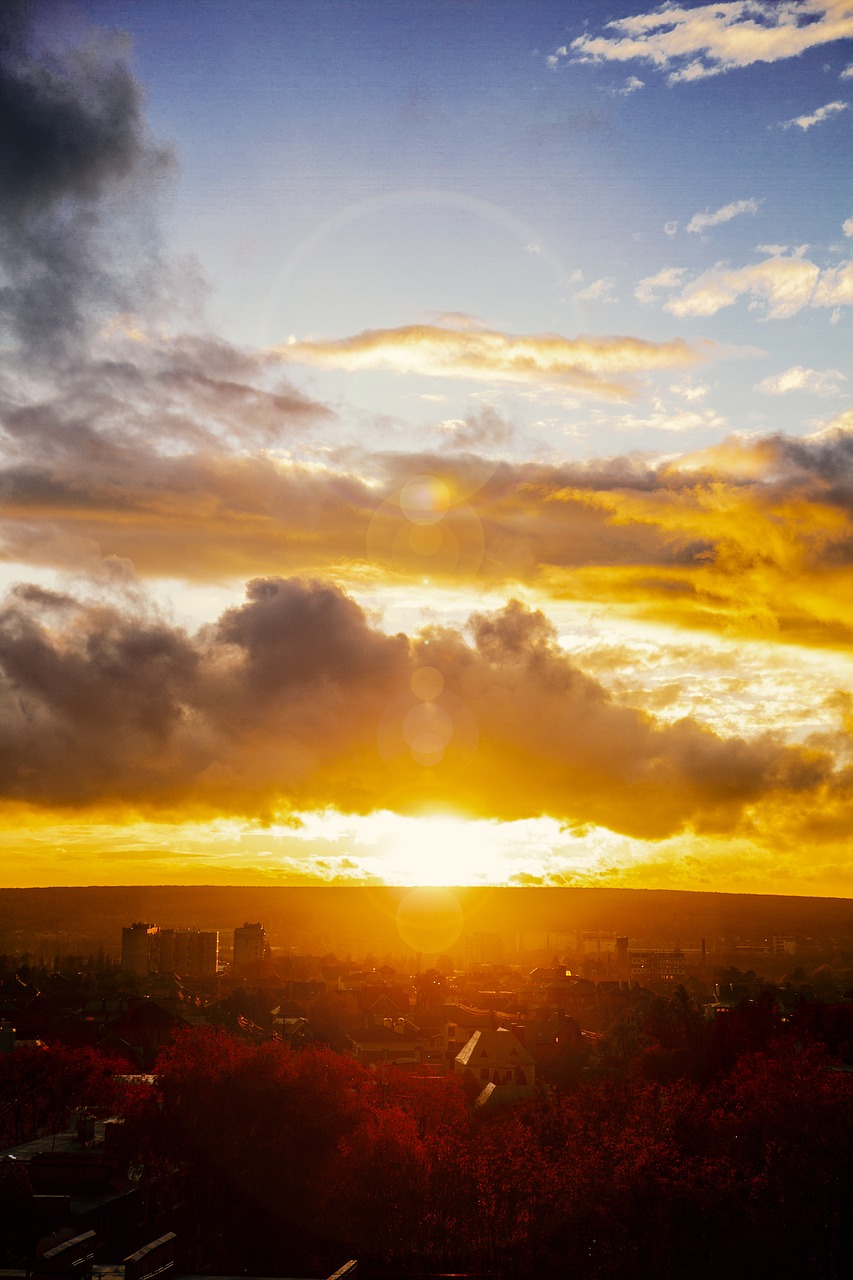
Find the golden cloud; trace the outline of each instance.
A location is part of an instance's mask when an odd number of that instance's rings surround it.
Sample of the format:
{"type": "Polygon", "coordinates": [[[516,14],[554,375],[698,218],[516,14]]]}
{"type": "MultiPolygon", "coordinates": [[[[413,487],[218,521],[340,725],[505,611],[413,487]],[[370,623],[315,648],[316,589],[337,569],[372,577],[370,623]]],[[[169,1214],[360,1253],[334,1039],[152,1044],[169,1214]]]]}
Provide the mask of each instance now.
{"type": "Polygon", "coordinates": [[[369,330],[343,339],[320,341],[295,341],[273,349],[283,359],[350,371],[383,368],[401,373],[483,380],[560,384],[604,398],[625,399],[634,394],[630,375],[666,368],[690,366],[709,356],[714,343],[691,344],[682,339],[658,342],[623,336],[566,338],[559,335],[512,335],[482,328],[412,325],[391,329],[369,330]]]}
{"type": "MultiPolygon", "coordinates": [[[[301,433],[328,420],[329,411],[278,384],[269,387],[229,349],[199,354],[188,349],[157,365],[153,409],[146,398],[151,379],[127,362],[113,375],[129,384],[119,409],[105,401],[97,368],[83,373],[68,396],[6,414],[6,457],[0,473],[2,555],[9,561],[66,569],[161,577],[207,582],[259,574],[317,574],[342,583],[423,582],[464,588],[524,585],[546,597],[603,603],[675,625],[847,647],[853,638],[853,441],[849,410],[810,437],[732,437],[716,447],[660,463],[620,457],[573,464],[501,462],[472,454],[381,454],[341,449],[312,465],[274,456],[258,444],[274,429],[301,433]],[[168,450],[153,449],[145,431],[150,412],[169,409],[168,450]],[[204,410],[209,397],[219,402],[219,418],[204,410]]],[[[486,417],[461,425],[462,443],[471,447],[499,436],[504,424],[486,417]]]]}

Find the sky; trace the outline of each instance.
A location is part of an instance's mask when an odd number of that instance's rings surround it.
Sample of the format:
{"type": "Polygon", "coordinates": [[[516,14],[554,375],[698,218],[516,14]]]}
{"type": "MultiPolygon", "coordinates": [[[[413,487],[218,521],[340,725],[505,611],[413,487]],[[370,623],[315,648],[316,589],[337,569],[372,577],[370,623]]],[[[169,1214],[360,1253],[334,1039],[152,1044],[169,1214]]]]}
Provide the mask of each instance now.
{"type": "Polygon", "coordinates": [[[170,3],[160,0],[5,3],[0,24],[0,874],[2,884],[563,884],[851,896],[853,797],[853,0],[663,4],[530,0],[318,0],[170,3]]]}

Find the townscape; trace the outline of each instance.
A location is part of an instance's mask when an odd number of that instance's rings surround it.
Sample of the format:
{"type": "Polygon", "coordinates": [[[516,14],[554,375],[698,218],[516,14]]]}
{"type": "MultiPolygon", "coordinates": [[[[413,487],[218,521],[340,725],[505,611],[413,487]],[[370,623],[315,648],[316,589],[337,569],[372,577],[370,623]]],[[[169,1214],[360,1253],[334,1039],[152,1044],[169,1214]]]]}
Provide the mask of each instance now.
{"type": "Polygon", "coordinates": [[[630,938],[605,930],[464,934],[450,954],[347,958],[271,948],[262,922],[243,922],[230,933],[134,922],[124,927],[113,956],[3,957],[0,996],[0,1203],[4,1223],[2,1265],[24,1274],[79,1275],[81,1266],[136,1277],[176,1269],[184,1274],[329,1275],[348,1262],[370,1277],[460,1271],[481,1275],[561,1275],[569,1258],[599,1277],[625,1277],[654,1258],[655,1274],[675,1277],[688,1250],[697,1276],[716,1276],[726,1264],[773,1265],[784,1275],[842,1276],[850,1256],[852,1222],[846,1184],[853,1169],[853,937],[818,940],[780,934],[757,942],[700,939],[698,946],[629,946],[630,938]],[[773,1228],[782,1205],[786,1216],[781,1239],[773,1228]]]}

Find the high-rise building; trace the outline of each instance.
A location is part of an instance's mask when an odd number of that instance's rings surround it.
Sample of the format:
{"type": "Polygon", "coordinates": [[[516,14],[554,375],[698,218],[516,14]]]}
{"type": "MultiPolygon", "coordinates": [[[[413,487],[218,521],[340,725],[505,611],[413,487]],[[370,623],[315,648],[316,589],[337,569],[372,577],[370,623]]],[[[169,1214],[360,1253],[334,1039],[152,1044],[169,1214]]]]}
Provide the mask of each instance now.
{"type": "Polygon", "coordinates": [[[259,923],[245,923],[240,927],[234,929],[233,973],[237,974],[241,968],[247,965],[264,959],[266,947],[264,926],[259,923]]]}
{"type": "Polygon", "coordinates": [[[122,929],[121,969],[126,974],[139,977],[158,971],[159,927],[148,923],[138,922],[122,929]]]}
{"type": "Polygon", "coordinates": [[[161,929],[159,935],[158,972],[175,972],[181,976],[201,978],[216,975],[218,963],[218,932],[205,932],[194,929],[161,929]]]}

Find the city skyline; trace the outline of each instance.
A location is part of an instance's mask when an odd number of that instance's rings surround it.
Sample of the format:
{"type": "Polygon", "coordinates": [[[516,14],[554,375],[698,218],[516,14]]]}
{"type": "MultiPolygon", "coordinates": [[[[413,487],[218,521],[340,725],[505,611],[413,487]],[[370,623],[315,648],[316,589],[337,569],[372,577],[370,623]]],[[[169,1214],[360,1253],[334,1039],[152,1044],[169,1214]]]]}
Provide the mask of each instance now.
{"type": "Polygon", "coordinates": [[[422,3],[207,4],[82,0],[7,7],[0,65],[9,126],[0,148],[13,195],[0,217],[0,493],[0,806],[4,885],[221,884],[578,885],[850,896],[853,738],[850,307],[853,303],[853,187],[850,180],[853,2],[843,0],[667,5],[426,0],[422,3]]]}

